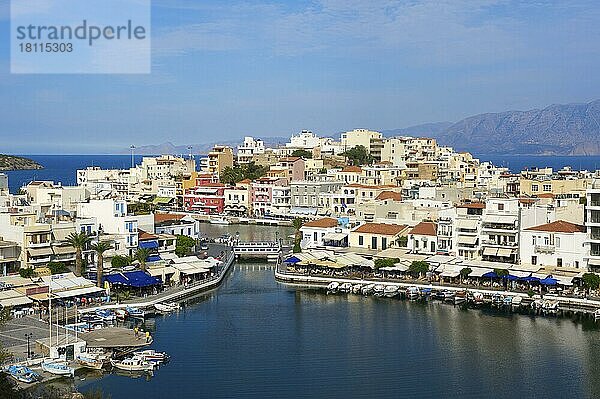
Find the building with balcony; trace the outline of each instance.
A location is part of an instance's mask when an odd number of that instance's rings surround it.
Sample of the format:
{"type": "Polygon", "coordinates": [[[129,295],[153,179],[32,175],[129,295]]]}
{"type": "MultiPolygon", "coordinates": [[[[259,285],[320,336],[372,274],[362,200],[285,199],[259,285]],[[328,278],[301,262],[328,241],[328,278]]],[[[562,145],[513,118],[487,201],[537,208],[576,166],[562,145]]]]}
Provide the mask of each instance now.
{"type": "Polygon", "coordinates": [[[586,261],[588,269],[595,271],[600,271],[600,184],[595,181],[592,188],[588,189],[586,193],[585,220],[586,231],[587,235],[585,244],[587,252],[587,257],[586,261]]]}
{"type": "Polygon", "coordinates": [[[188,211],[197,212],[203,214],[219,214],[223,213],[225,204],[225,198],[224,193],[226,186],[220,183],[206,183],[206,184],[186,190],[184,197],[184,208],[188,211]]]}
{"type": "Polygon", "coordinates": [[[455,248],[454,250],[456,255],[465,259],[480,259],[481,245],[480,235],[481,231],[483,214],[486,206],[484,202],[470,202],[456,206],[456,214],[453,223],[453,240],[455,248]]]}
{"type": "Polygon", "coordinates": [[[365,223],[352,230],[349,234],[349,246],[355,248],[359,248],[371,250],[384,250],[391,247],[399,247],[398,241],[401,236],[407,236],[410,227],[402,225],[379,223],[365,223]]]}
{"type": "Polygon", "coordinates": [[[214,174],[220,176],[223,171],[226,167],[233,167],[233,161],[234,157],[232,148],[228,146],[216,145],[208,154],[205,165],[203,165],[203,172],[214,174]]]}
{"type": "Polygon", "coordinates": [[[20,267],[20,263],[21,247],[18,242],[10,241],[6,241],[0,236],[0,275],[5,276],[9,273],[17,272],[20,267]]]}
{"type": "Polygon", "coordinates": [[[481,235],[481,255],[483,260],[495,262],[510,263],[518,263],[519,231],[519,213],[520,211],[518,199],[488,199],[486,202],[486,207],[482,218],[481,235]]]}
{"type": "Polygon", "coordinates": [[[237,160],[238,164],[246,164],[252,162],[255,155],[262,154],[265,152],[265,148],[263,140],[259,139],[255,139],[249,136],[245,136],[242,144],[237,147],[237,160]]]}
{"type": "Polygon", "coordinates": [[[520,257],[523,264],[529,264],[539,266],[545,266],[583,269],[586,270],[586,252],[585,245],[587,237],[585,226],[559,220],[554,222],[549,223],[524,229],[521,233],[520,257]]]}

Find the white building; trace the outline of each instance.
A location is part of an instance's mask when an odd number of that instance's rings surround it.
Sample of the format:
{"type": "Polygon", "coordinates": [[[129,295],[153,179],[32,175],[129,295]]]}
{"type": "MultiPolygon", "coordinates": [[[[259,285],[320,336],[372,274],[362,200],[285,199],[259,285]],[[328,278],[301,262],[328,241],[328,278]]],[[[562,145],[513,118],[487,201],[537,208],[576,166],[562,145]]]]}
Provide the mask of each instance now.
{"type": "Polygon", "coordinates": [[[585,226],[559,220],[554,222],[533,227],[528,228],[522,231],[520,250],[522,263],[540,266],[564,267],[573,268],[586,268],[585,260],[586,256],[585,246],[586,238],[586,230],[585,226]]]}
{"type": "Polygon", "coordinates": [[[355,129],[341,134],[341,146],[344,151],[348,150],[360,145],[365,147],[368,152],[370,152],[371,144],[371,140],[381,140],[383,135],[379,132],[373,131],[366,129],[355,129]]]}
{"type": "Polygon", "coordinates": [[[433,255],[437,253],[437,226],[435,222],[422,221],[409,231],[408,236],[407,247],[411,253],[433,255]]]}
{"type": "Polygon", "coordinates": [[[253,159],[254,155],[262,154],[265,152],[265,148],[263,140],[259,139],[255,139],[250,136],[246,136],[242,144],[237,147],[237,162],[240,164],[250,163],[253,159]]]}

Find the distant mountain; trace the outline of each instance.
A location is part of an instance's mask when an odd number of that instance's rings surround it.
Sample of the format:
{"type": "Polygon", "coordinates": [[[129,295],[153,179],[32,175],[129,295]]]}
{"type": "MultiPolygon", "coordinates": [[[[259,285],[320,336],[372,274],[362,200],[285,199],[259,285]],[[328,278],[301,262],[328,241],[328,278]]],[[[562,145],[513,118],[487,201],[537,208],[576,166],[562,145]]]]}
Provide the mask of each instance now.
{"type": "Polygon", "coordinates": [[[423,137],[436,137],[446,130],[449,127],[454,123],[451,122],[436,122],[432,123],[427,123],[404,128],[389,130],[382,130],[381,133],[386,137],[402,136],[423,137]]]}
{"type": "Polygon", "coordinates": [[[434,136],[441,144],[453,146],[456,150],[472,152],[478,154],[524,154],[547,155],[600,155],[600,99],[593,102],[561,105],[552,105],[545,108],[526,111],[510,111],[498,113],[487,113],[466,118],[453,124],[434,136]]]}
{"type": "Polygon", "coordinates": [[[43,169],[43,166],[32,160],[31,159],[17,156],[0,154],[0,171],[26,170],[36,170],[43,169]]]}

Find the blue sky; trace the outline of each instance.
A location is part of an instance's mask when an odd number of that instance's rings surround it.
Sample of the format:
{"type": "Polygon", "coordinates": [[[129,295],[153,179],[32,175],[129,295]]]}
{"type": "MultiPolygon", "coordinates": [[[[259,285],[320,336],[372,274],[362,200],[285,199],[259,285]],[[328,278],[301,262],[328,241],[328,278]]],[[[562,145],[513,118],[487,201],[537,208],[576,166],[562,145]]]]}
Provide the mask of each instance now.
{"type": "Polygon", "coordinates": [[[251,135],[260,137],[286,136],[306,128],[325,136],[356,127],[391,129],[428,122],[457,120],[478,113],[542,107],[554,103],[586,102],[600,97],[600,1],[520,1],[488,0],[396,1],[392,0],[238,1],[217,1],[153,0],[152,5],[152,73],[148,75],[10,75],[9,0],[0,0],[0,146],[0,153],[108,153],[135,145],[156,144],[168,141],[181,144],[229,140],[251,135]]]}

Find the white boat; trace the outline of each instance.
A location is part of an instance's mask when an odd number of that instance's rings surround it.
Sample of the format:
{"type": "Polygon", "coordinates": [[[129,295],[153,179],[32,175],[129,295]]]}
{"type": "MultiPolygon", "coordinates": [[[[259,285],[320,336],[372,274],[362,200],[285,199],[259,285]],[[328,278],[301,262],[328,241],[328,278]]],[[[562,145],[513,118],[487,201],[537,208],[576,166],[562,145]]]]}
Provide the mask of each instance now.
{"type": "Polygon", "coordinates": [[[120,319],[125,319],[127,315],[127,314],[126,310],[122,309],[115,309],[115,313],[117,318],[120,319]]]}
{"type": "Polygon", "coordinates": [[[103,321],[111,322],[116,320],[116,316],[115,313],[107,309],[97,309],[95,312],[96,316],[97,316],[103,321]]]}
{"type": "Polygon", "coordinates": [[[352,289],[352,284],[347,282],[340,285],[342,286],[339,287],[339,291],[344,292],[350,292],[352,289]]]}
{"type": "Polygon", "coordinates": [[[229,225],[230,223],[226,218],[222,217],[218,217],[216,218],[211,218],[210,221],[211,224],[224,225],[229,225]]]}
{"type": "Polygon", "coordinates": [[[374,290],[375,284],[368,284],[364,286],[363,286],[361,290],[361,293],[364,295],[368,295],[372,294],[374,290]]]}
{"type": "Polygon", "coordinates": [[[513,302],[513,297],[507,296],[506,296],[503,301],[503,304],[506,306],[511,306],[513,302]]]}
{"type": "Polygon", "coordinates": [[[362,289],[362,285],[360,284],[354,284],[352,288],[352,293],[354,294],[358,294],[360,293],[362,289]]]}
{"type": "Polygon", "coordinates": [[[144,360],[144,361],[158,363],[163,362],[169,359],[168,353],[162,352],[158,352],[154,350],[150,349],[146,350],[134,352],[134,357],[140,358],[144,360]]]}
{"type": "Polygon", "coordinates": [[[412,299],[417,299],[419,296],[419,288],[415,286],[411,286],[406,289],[406,294],[407,298],[412,299]]]}
{"type": "Polygon", "coordinates": [[[460,292],[456,292],[454,296],[454,304],[457,305],[466,302],[467,298],[467,293],[464,291],[458,291],[460,292]]]}
{"type": "Polygon", "coordinates": [[[500,305],[504,303],[504,297],[500,294],[494,294],[492,297],[492,303],[496,305],[500,305]]]}
{"type": "Polygon", "coordinates": [[[384,295],[387,297],[391,297],[389,298],[396,296],[398,293],[398,287],[393,285],[386,285],[384,289],[384,295]]]}
{"type": "Polygon", "coordinates": [[[76,361],[84,367],[97,370],[101,370],[104,364],[104,359],[99,356],[94,355],[90,354],[82,354],[76,357],[76,361]]]}
{"type": "Polygon", "coordinates": [[[154,306],[156,310],[162,313],[168,313],[176,311],[180,309],[180,305],[175,303],[158,303],[154,305],[154,306]]]}
{"type": "Polygon", "coordinates": [[[120,361],[118,360],[111,359],[111,365],[115,368],[120,370],[133,372],[148,371],[153,371],[156,365],[150,362],[144,360],[143,358],[134,356],[120,361]]]}
{"type": "Polygon", "coordinates": [[[27,383],[32,383],[37,381],[41,379],[40,375],[32,370],[25,366],[19,365],[10,365],[3,370],[17,381],[27,383]]]}
{"type": "Polygon", "coordinates": [[[476,292],[474,293],[473,294],[473,301],[474,305],[478,306],[483,304],[484,302],[484,294],[480,292],[476,292]]]}
{"type": "Polygon", "coordinates": [[[69,376],[74,377],[74,368],[68,366],[65,362],[61,360],[56,360],[50,359],[42,362],[41,365],[42,370],[52,374],[57,375],[69,376]]]}
{"type": "Polygon", "coordinates": [[[374,296],[380,297],[384,295],[385,287],[385,286],[381,284],[378,284],[373,287],[374,296]]]}
{"type": "Polygon", "coordinates": [[[139,318],[143,319],[145,316],[145,312],[142,310],[138,308],[130,307],[129,306],[125,308],[126,314],[127,312],[128,317],[137,318],[139,318]]]}
{"type": "Polygon", "coordinates": [[[542,306],[542,310],[547,314],[557,314],[559,309],[559,301],[557,300],[547,300],[543,302],[542,306]]]}
{"type": "Polygon", "coordinates": [[[523,298],[520,296],[516,296],[512,298],[512,302],[511,305],[513,309],[516,309],[520,307],[522,303],[523,298]]]}
{"type": "Polygon", "coordinates": [[[328,293],[333,293],[337,292],[338,289],[340,285],[338,282],[332,281],[327,287],[328,293]]]}

